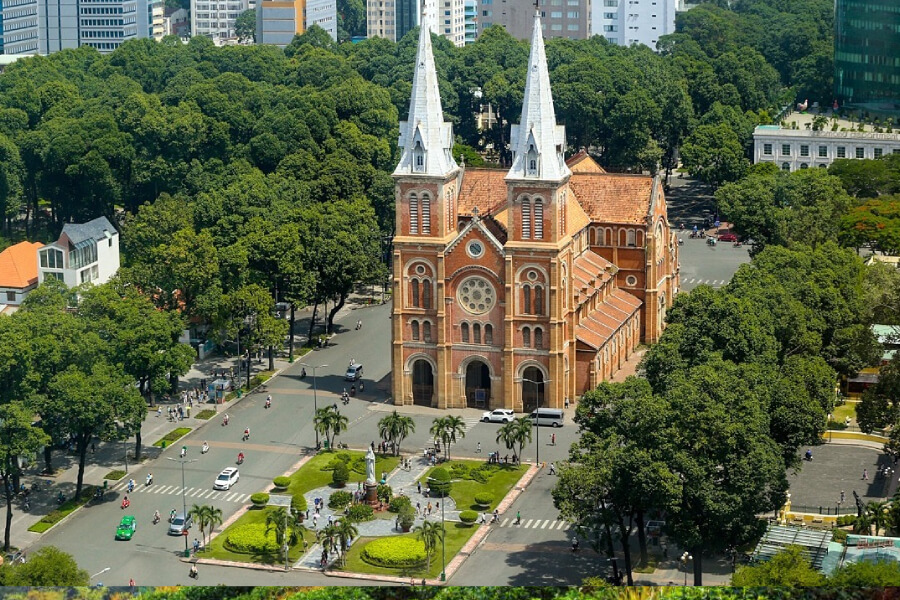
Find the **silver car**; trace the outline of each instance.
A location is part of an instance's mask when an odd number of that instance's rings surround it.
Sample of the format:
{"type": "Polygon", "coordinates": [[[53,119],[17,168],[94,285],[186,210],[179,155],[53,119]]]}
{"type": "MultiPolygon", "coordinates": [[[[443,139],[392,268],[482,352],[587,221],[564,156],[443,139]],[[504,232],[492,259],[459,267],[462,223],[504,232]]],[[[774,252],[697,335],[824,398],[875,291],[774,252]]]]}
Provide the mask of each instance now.
{"type": "Polygon", "coordinates": [[[180,511],[171,522],[168,532],[169,535],[183,535],[183,532],[189,530],[192,525],[192,518],[190,514],[186,515],[180,511]]]}

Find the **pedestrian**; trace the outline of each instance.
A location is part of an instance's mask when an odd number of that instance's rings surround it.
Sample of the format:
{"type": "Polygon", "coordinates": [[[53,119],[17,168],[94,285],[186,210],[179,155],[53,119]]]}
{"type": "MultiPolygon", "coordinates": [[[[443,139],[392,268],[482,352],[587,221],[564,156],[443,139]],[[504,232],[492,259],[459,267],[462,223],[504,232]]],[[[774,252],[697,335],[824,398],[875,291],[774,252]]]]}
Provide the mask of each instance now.
{"type": "Polygon", "coordinates": [[[432,513],[432,505],[430,501],[427,506],[427,514],[430,516],[432,513]]]}
{"type": "Polygon", "coordinates": [[[421,504],[422,503],[418,502],[416,504],[416,515],[418,515],[420,513],[421,509],[421,504]]]}
{"type": "Polygon", "coordinates": [[[568,397],[566,397],[564,401],[564,405],[565,409],[568,409],[570,405],[570,402],[568,397]]]}
{"type": "Polygon", "coordinates": [[[417,493],[421,494],[421,481],[417,482],[417,493]]]}
{"type": "Polygon", "coordinates": [[[844,503],[845,499],[845,494],[844,490],[841,490],[840,495],[840,499],[839,503],[842,504],[844,503]]]}
{"type": "Polygon", "coordinates": [[[308,520],[310,517],[310,511],[308,507],[306,510],[305,518],[308,520]]]}
{"type": "Polygon", "coordinates": [[[484,513],[481,513],[480,524],[485,524],[486,522],[486,513],[482,512],[484,513]]]}
{"type": "Polygon", "coordinates": [[[91,451],[93,455],[96,451],[96,445],[94,441],[92,441],[91,446],[91,451]]]}
{"type": "Polygon", "coordinates": [[[867,469],[864,469],[862,479],[867,481],[868,479],[868,474],[867,469]]]}
{"type": "Polygon", "coordinates": [[[136,586],[135,581],[133,578],[130,578],[129,581],[129,585],[132,589],[133,588],[136,586]]]}
{"type": "Polygon", "coordinates": [[[158,406],[156,412],[157,418],[161,417],[161,413],[162,411],[161,406],[158,406]]]}
{"type": "Polygon", "coordinates": [[[333,515],[329,515],[328,517],[328,521],[327,521],[329,526],[333,524],[333,515]]]}
{"type": "MultiPolygon", "coordinates": [[[[189,404],[186,410],[187,412],[187,417],[190,418],[191,407],[189,404]]],[[[554,436],[555,438],[555,433],[554,436]]]]}
{"type": "Polygon", "coordinates": [[[304,554],[308,549],[308,542],[304,537],[303,542],[303,548],[304,554]]]}
{"type": "Polygon", "coordinates": [[[554,446],[556,445],[556,435],[557,434],[553,433],[551,435],[551,445],[554,446]]]}
{"type": "Polygon", "coordinates": [[[556,473],[555,465],[552,461],[550,464],[550,473],[551,475],[555,475],[556,473]]]}
{"type": "Polygon", "coordinates": [[[318,510],[317,509],[313,516],[312,520],[314,529],[318,528],[317,527],[318,514],[318,510]]]}
{"type": "Polygon", "coordinates": [[[371,448],[374,453],[375,451],[375,442],[373,441],[371,441],[371,448]]]}
{"type": "Polygon", "coordinates": [[[199,540],[195,538],[193,542],[193,546],[194,554],[195,554],[199,551],[200,545],[200,544],[199,540]]]}

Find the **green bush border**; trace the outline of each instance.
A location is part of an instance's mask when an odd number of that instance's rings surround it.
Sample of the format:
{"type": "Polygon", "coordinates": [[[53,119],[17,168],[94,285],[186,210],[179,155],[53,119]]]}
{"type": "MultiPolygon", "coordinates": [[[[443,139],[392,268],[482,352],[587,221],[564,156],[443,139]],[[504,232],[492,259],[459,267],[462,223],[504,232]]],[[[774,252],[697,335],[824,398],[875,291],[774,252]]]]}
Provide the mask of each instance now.
{"type": "Polygon", "coordinates": [[[125,470],[120,470],[116,469],[118,470],[113,470],[107,473],[103,478],[107,480],[119,480],[123,478],[126,474],[125,470]]]}
{"type": "Polygon", "coordinates": [[[424,544],[415,538],[409,537],[380,537],[365,544],[361,551],[360,556],[363,561],[372,565],[385,568],[398,569],[417,567],[425,564],[426,560],[424,544]],[[399,543],[406,545],[422,545],[422,559],[411,557],[406,561],[399,564],[390,564],[380,560],[370,555],[367,551],[372,545],[396,545],[399,543]]]}
{"type": "Polygon", "coordinates": [[[286,489],[290,486],[291,482],[290,477],[286,476],[278,476],[273,479],[273,484],[276,488],[281,489],[286,489]]]}
{"type": "Polygon", "coordinates": [[[478,512],[473,510],[464,510],[459,513],[459,518],[461,522],[468,524],[473,524],[478,518],[478,512]]]}
{"type": "Polygon", "coordinates": [[[262,507],[266,506],[270,498],[270,494],[263,492],[258,492],[251,495],[250,499],[253,505],[257,507],[262,507]]]}
{"type": "Polygon", "coordinates": [[[96,486],[84,486],[80,498],[68,500],[57,509],[44,516],[40,521],[28,528],[28,532],[43,533],[51,528],[60,521],[73,512],[91,500],[96,490],[96,486]]]}
{"type": "Polygon", "coordinates": [[[198,412],[195,416],[193,417],[197,419],[206,420],[210,419],[216,415],[217,411],[213,409],[205,409],[198,412]]]}
{"type": "Polygon", "coordinates": [[[168,446],[186,435],[192,431],[192,429],[188,427],[179,427],[170,432],[152,444],[156,447],[161,447],[164,442],[168,446]]]}

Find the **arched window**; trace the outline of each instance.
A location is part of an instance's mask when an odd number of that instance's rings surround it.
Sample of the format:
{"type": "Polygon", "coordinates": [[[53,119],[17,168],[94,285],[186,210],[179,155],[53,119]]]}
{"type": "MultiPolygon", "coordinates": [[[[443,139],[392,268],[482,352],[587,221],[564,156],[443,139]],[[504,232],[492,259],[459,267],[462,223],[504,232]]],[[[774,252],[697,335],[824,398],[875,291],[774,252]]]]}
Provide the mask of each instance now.
{"type": "Polygon", "coordinates": [[[475,323],[472,328],[473,336],[473,343],[477,344],[481,344],[481,324],[475,323]]]}
{"type": "Polygon", "coordinates": [[[493,345],[492,332],[492,325],[487,323],[484,327],[484,343],[488,345],[493,345]]]}
{"type": "Polygon", "coordinates": [[[425,342],[432,342],[431,329],[431,322],[427,321],[423,321],[423,338],[425,342]]]}
{"type": "Polygon", "coordinates": [[[635,231],[632,229],[628,229],[626,236],[626,242],[628,246],[635,246],[636,240],[635,231]]]}
{"type": "Polygon", "coordinates": [[[423,308],[428,309],[432,309],[432,284],[430,280],[424,280],[422,285],[423,289],[423,308]]]}
{"type": "Polygon", "coordinates": [[[531,314],[531,285],[523,285],[523,314],[531,314]]]}
{"type": "Polygon", "coordinates": [[[781,167],[783,171],[790,171],[790,165],[788,162],[784,162],[781,167]]]}
{"type": "Polygon", "coordinates": [[[465,322],[461,324],[461,339],[463,343],[469,343],[469,324],[465,322]]]}
{"type": "Polygon", "coordinates": [[[539,315],[543,314],[544,303],[543,286],[535,286],[534,291],[535,296],[534,301],[534,314],[539,315]]]}
{"type": "Polygon", "coordinates": [[[414,172],[424,172],[425,168],[424,161],[424,150],[422,146],[421,141],[417,140],[415,146],[413,150],[414,164],[414,172]]]}
{"type": "Polygon", "coordinates": [[[411,321],[412,341],[419,341],[420,335],[419,322],[415,320],[411,321]]]}
{"type": "Polygon", "coordinates": [[[531,235],[531,204],[528,198],[522,200],[522,239],[530,239],[531,235]]]}
{"type": "Polygon", "coordinates": [[[527,175],[532,176],[538,176],[537,159],[537,153],[535,148],[533,144],[530,144],[528,150],[526,154],[527,170],[527,175]]]}
{"type": "Polygon", "coordinates": [[[410,195],[409,202],[410,228],[410,235],[416,235],[419,233],[419,205],[418,196],[414,193],[410,195]]]}
{"type": "Polygon", "coordinates": [[[801,163],[800,165],[800,169],[806,169],[808,168],[808,164],[806,163],[801,163]]]}
{"type": "Polygon", "coordinates": [[[524,327],[522,331],[523,343],[523,347],[531,347],[531,331],[529,327],[524,327]]]}
{"type": "Polygon", "coordinates": [[[534,347],[537,349],[543,349],[543,333],[542,328],[535,328],[534,333],[534,347]]]}
{"type": "Polygon", "coordinates": [[[534,239],[543,239],[543,203],[541,199],[536,199],[534,202],[534,208],[533,212],[534,220],[534,239]]]}
{"type": "Polygon", "coordinates": [[[567,298],[568,294],[567,289],[567,279],[563,277],[561,286],[562,288],[562,304],[565,309],[567,306],[567,298]]]}
{"type": "Polygon", "coordinates": [[[422,234],[430,234],[430,220],[431,216],[430,203],[430,195],[426,194],[423,194],[422,199],[422,234]]]}
{"type": "Polygon", "coordinates": [[[613,245],[612,244],[612,231],[610,228],[606,228],[604,232],[604,245],[609,246],[613,245]]]}
{"type": "Polygon", "coordinates": [[[420,307],[419,279],[414,279],[410,281],[411,304],[412,307],[420,307]]]}

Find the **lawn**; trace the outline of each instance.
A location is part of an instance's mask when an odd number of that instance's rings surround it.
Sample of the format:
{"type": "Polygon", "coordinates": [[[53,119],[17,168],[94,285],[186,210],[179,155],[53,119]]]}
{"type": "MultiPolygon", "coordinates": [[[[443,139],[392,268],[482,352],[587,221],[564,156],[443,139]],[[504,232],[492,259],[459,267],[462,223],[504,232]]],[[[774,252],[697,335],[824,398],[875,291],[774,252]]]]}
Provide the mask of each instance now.
{"type": "Polygon", "coordinates": [[[855,424],[856,418],[856,408],[857,404],[853,402],[845,402],[843,405],[837,406],[834,409],[832,416],[832,420],[840,423],[844,422],[846,417],[848,416],[852,419],[851,424],[855,424]]]}
{"type": "Polygon", "coordinates": [[[180,427],[170,432],[160,439],[154,442],[153,446],[158,447],[168,446],[190,432],[192,428],[184,427],[180,427]]]}
{"type": "MultiPolygon", "coordinates": [[[[208,546],[199,553],[198,557],[240,562],[249,562],[267,564],[283,564],[284,556],[280,552],[276,555],[267,554],[257,555],[232,552],[225,547],[224,543],[229,530],[243,525],[259,523],[265,524],[266,516],[275,507],[268,507],[261,509],[249,509],[225,530],[218,533],[208,546]]],[[[291,563],[296,562],[303,553],[303,545],[301,540],[289,550],[288,556],[291,563]]],[[[311,547],[315,542],[315,534],[307,530],[303,535],[311,547]]]]}
{"type": "Polygon", "coordinates": [[[203,420],[207,420],[213,417],[217,414],[217,411],[213,409],[205,409],[195,414],[194,418],[203,420]]]}
{"type": "MultiPolygon", "coordinates": [[[[332,481],[332,472],[321,470],[326,466],[340,453],[349,454],[353,459],[357,456],[365,456],[364,452],[344,450],[340,451],[323,451],[315,456],[290,476],[291,483],[287,490],[290,495],[303,494],[317,488],[328,486],[332,481]]],[[[383,471],[389,473],[395,469],[399,463],[400,458],[388,455],[376,454],[375,473],[378,478],[383,471]]],[[[351,470],[347,487],[350,488],[352,484],[365,480],[365,474],[361,474],[351,470]]]]}
{"type": "MultiPolygon", "coordinates": [[[[489,493],[493,496],[493,500],[488,510],[493,510],[512,488],[528,469],[527,465],[514,466],[510,465],[493,465],[492,476],[483,484],[471,479],[460,479],[454,476],[450,496],[455,502],[458,510],[468,510],[485,511],[474,502],[475,495],[481,493],[489,493]]],[[[462,463],[472,469],[484,465],[486,461],[468,460],[456,460],[440,465],[450,471],[450,465],[462,463]]],[[[424,488],[428,484],[427,478],[431,476],[431,469],[420,480],[424,488]]]]}
{"type": "MultiPolygon", "coordinates": [[[[338,570],[362,573],[409,577],[413,576],[429,578],[438,578],[442,570],[441,547],[440,542],[431,560],[431,569],[426,573],[424,564],[417,569],[403,568],[394,569],[372,565],[364,561],[362,557],[362,549],[368,542],[381,538],[363,537],[354,541],[347,556],[345,565],[338,570]]],[[[448,564],[477,530],[477,525],[468,526],[458,523],[447,523],[447,531],[445,541],[446,560],[448,564]]],[[[416,534],[412,532],[399,537],[411,537],[415,538],[416,534]]]]}
{"type": "Polygon", "coordinates": [[[48,530],[69,514],[90,501],[94,497],[95,486],[86,485],[82,488],[82,492],[80,498],[74,498],[66,501],[57,509],[52,511],[35,524],[28,528],[29,532],[42,533],[48,530]]]}

